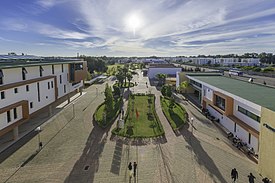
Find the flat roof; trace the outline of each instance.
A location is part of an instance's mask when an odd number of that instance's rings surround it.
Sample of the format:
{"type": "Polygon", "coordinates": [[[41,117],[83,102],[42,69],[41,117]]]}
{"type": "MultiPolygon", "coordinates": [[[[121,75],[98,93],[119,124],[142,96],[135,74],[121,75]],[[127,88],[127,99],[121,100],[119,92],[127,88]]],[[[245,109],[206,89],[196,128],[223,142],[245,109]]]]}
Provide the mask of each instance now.
{"type": "Polygon", "coordinates": [[[50,60],[50,59],[48,60],[10,60],[0,61],[0,69],[5,69],[21,67],[26,67],[37,66],[44,65],[61,64],[74,63],[83,62],[83,60],[79,59],[69,59],[65,60],[61,59],[56,59],[50,60]]]}
{"type": "Polygon", "coordinates": [[[203,82],[223,90],[233,94],[242,98],[269,109],[275,111],[275,88],[267,87],[269,86],[264,86],[257,84],[226,77],[225,76],[205,75],[189,75],[192,77],[203,82]]]}
{"type": "Polygon", "coordinates": [[[180,67],[176,67],[175,65],[171,64],[151,64],[150,63],[149,68],[182,68],[180,67]]]}

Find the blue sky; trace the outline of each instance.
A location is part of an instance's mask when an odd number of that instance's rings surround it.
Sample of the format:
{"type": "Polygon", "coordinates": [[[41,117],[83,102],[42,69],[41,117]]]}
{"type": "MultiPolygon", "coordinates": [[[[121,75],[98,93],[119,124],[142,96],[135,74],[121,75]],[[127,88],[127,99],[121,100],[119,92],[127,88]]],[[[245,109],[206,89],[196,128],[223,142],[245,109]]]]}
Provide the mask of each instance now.
{"type": "Polygon", "coordinates": [[[45,56],[75,56],[77,52],[81,54],[98,56],[102,55],[111,56],[148,56],[152,55],[163,56],[210,54],[223,54],[232,53],[241,54],[247,52],[274,52],[275,48],[275,0],[270,0],[0,0],[0,54],[11,52],[24,53],[45,56]]]}

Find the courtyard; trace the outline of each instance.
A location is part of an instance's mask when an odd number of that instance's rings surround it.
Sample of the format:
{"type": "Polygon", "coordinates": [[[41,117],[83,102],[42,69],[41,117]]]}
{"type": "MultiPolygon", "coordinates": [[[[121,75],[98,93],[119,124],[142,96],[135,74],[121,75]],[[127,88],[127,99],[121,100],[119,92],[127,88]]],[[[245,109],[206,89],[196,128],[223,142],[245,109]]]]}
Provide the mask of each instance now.
{"type": "MultiPolygon", "coordinates": [[[[137,162],[138,166],[136,179],[130,180],[133,182],[142,182],[146,183],[151,182],[188,182],[203,182],[207,183],[216,182],[230,182],[230,172],[232,168],[236,168],[239,173],[239,182],[248,182],[247,176],[251,171],[256,177],[256,181],[260,182],[261,178],[257,173],[257,165],[249,159],[235,147],[231,143],[220,129],[207,119],[192,105],[186,101],[182,101],[181,104],[186,110],[189,116],[194,118],[194,127],[192,131],[192,125],[186,124],[176,135],[165,117],[160,106],[160,92],[153,86],[146,86],[149,81],[140,73],[134,76],[133,81],[138,83],[138,85],[129,89],[132,93],[151,93],[156,96],[155,109],[165,133],[165,137],[163,138],[136,140],[112,135],[111,131],[116,127],[116,123],[104,129],[100,127],[92,121],[92,116],[98,105],[102,103],[104,99],[104,90],[105,84],[99,85],[93,85],[85,90],[86,94],[77,100],[74,105],[75,114],[72,115],[72,106],[68,106],[42,126],[42,131],[39,135],[44,145],[43,149],[37,153],[38,136],[36,136],[4,161],[0,164],[0,182],[47,182],[51,183],[58,182],[129,182],[128,166],[129,162],[137,162]],[[99,95],[95,94],[98,87],[99,95]]],[[[127,104],[126,99],[124,99],[124,109],[126,112],[127,104]]],[[[113,84],[112,78],[105,82],[113,84]]]]}

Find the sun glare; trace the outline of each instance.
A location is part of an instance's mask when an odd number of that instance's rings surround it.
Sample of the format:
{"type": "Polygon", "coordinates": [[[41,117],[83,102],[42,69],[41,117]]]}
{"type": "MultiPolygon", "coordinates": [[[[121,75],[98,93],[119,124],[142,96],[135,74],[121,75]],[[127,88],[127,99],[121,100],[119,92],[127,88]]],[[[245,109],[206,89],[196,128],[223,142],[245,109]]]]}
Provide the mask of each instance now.
{"type": "Polygon", "coordinates": [[[141,28],[142,24],[142,20],[140,16],[137,14],[129,14],[131,15],[127,16],[126,21],[126,26],[128,30],[128,31],[132,31],[135,37],[135,35],[137,30],[141,28]]]}

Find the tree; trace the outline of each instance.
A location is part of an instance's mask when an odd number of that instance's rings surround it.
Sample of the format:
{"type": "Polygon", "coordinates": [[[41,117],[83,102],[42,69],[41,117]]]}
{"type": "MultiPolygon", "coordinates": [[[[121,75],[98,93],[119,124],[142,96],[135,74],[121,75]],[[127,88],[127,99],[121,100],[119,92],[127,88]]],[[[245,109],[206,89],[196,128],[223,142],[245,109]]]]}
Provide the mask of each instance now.
{"type": "Polygon", "coordinates": [[[184,93],[186,93],[186,89],[189,87],[189,83],[186,81],[184,81],[180,83],[179,88],[180,91],[184,90],[184,93]]]}
{"type": "Polygon", "coordinates": [[[116,96],[120,96],[120,88],[118,86],[114,85],[113,88],[115,97],[116,96]]]}
{"type": "Polygon", "coordinates": [[[88,70],[87,73],[86,81],[90,81],[92,78],[91,74],[88,70]]]}
{"type": "Polygon", "coordinates": [[[122,72],[124,77],[125,82],[125,86],[126,86],[127,78],[127,74],[129,70],[128,65],[126,65],[122,68],[122,72]]]}
{"type": "Polygon", "coordinates": [[[131,72],[128,72],[126,76],[129,84],[128,87],[130,87],[130,81],[131,81],[133,77],[131,72]]]}
{"type": "Polygon", "coordinates": [[[121,69],[119,69],[116,75],[116,77],[121,87],[122,87],[124,79],[124,75],[121,69]]]}
{"type": "Polygon", "coordinates": [[[169,110],[172,111],[173,111],[173,109],[175,105],[175,99],[174,98],[170,98],[169,103],[169,110]]]}
{"type": "Polygon", "coordinates": [[[170,85],[163,85],[161,89],[161,92],[163,96],[171,97],[172,95],[172,89],[170,85]]]}
{"type": "Polygon", "coordinates": [[[162,86],[165,82],[166,77],[167,79],[167,75],[162,73],[160,73],[155,76],[157,77],[159,81],[159,85],[162,86]]]}
{"type": "Polygon", "coordinates": [[[109,87],[108,82],[105,87],[105,93],[104,91],[105,97],[105,108],[106,116],[110,116],[113,111],[114,107],[114,100],[112,90],[110,86],[109,87]]]}

